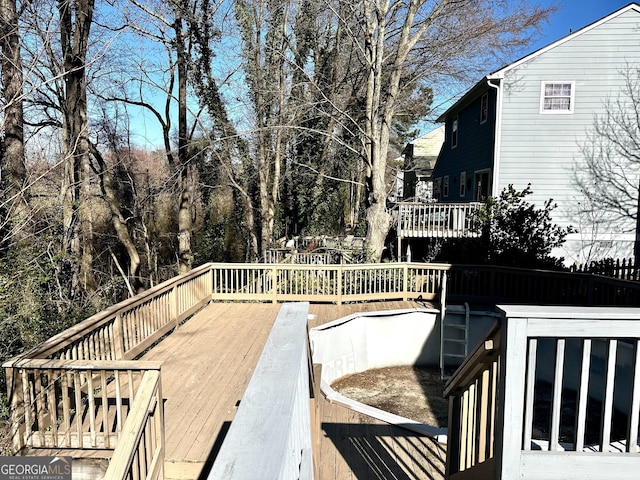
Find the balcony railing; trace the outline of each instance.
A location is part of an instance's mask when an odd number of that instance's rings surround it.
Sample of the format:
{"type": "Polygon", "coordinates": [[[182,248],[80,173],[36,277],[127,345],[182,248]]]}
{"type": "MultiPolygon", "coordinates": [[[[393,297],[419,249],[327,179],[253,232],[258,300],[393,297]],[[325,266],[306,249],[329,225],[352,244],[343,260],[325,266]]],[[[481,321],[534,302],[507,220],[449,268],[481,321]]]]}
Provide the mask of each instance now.
{"type": "Polygon", "coordinates": [[[403,238],[423,237],[432,238],[445,238],[474,237],[480,234],[473,229],[474,213],[478,211],[481,205],[480,203],[399,203],[398,220],[398,237],[403,238]]]}
{"type": "Polygon", "coordinates": [[[589,478],[637,478],[640,461],[638,439],[640,404],[640,309],[619,309],[527,306],[503,307],[504,319],[500,328],[494,328],[450,379],[445,390],[449,403],[447,478],[456,479],[475,478],[582,479],[587,471],[589,478]]]}

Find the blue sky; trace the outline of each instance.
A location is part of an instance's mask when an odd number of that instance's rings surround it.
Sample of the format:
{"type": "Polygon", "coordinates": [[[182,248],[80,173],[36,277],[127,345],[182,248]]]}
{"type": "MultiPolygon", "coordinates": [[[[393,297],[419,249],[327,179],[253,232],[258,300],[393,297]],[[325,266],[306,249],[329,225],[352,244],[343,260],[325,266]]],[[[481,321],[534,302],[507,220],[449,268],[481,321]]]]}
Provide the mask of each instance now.
{"type": "Polygon", "coordinates": [[[558,0],[554,2],[553,0],[540,0],[541,5],[554,3],[560,7],[551,17],[548,24],[544,25],[542,29],[542,36],[532,47],[530,51],[533,51],[557,40],[568,34],[570,30],[575,31],[586,26],[631,3],[631,0],[558,0]]]}

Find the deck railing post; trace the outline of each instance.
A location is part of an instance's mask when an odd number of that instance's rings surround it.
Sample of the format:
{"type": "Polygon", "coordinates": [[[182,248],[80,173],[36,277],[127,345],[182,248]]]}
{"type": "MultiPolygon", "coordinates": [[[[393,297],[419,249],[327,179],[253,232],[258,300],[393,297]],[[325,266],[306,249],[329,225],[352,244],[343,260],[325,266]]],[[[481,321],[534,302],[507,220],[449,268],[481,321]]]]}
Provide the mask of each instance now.
{"type": "Polygon", "coordinates": [[[114,349],[115,359],[118,360],[124,359],[125,351],[122,320],[122,316],[119,312],[115,317],[113,326],[114,344],[114,349]]]}
{"type": "Polygon", "coordinates": [[[404,263],[403,268],[403,299],[404,301],[408,301],[409,294],[408,290],[409,278],[409,265],[408,263],[404,263]]]}
{"type": "Polygon", "coordinates": [[[337,299],[337,303],[338,305],[342,305],[343,290],[344,281],[343,280],[343,276],[345,271],[342,265],[342,263],[338,268],[336,272],[336,281],[337,299]]]}
{"type": "Polygon", "coordinates": [[[164,474],[165,442],[164,402],[163,404],[162,390],[161,372],[159,371],[156,395],[157,400],[156,413],[156,436],[159,447],[159,457],[161,461],[159,463],[159,478],[164,480],[164,474]]]}
{"type": "Polygon", "coordinates": [[[213,299],[214,283],[214,273],[213,264],[209,264],[209,273],[207,277],[208,278],[207,285],[208,288],[210,293],[210,301],[214,300],[213,299]]]}
{"type": "Polygon", "coordinates": [[[278,284],[280,280],[279,276],[278,275],[278,270],[276,265],[274,263],[271,270],[272,280],[271,285],[272,283],[272,303],[277,303],[278,301],[278,284]]]}
{"type": "Polygon", "coordinates": [[[177,327],[179,321],[178,298],[178,288],[176,284],[172,288],[169,296],[170,300],[170,313],[172,321],[174,322],[177,327]]]}
{"type": "Polygon", "coordinates": [[[13,368],[5,368],[6,384],[8,397],[11,407],[11,439],[14,454],[18,454],[25,446],[24,437],[25,428],[24,411],[25,410],[22,380],[18,369],[13,368]]]}

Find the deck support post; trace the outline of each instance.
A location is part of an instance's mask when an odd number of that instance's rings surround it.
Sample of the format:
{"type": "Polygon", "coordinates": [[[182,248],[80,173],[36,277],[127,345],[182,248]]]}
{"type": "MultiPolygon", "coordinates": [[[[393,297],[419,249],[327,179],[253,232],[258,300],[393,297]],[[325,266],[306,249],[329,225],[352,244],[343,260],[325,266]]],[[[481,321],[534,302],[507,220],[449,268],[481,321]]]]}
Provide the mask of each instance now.
{"type": "Polygon", "coordinates": [[[8,397],[11,407],[11,437],[13,453],[18,455],[25,446],[24,437],[25,430],[24,419],[24,398],[22,384],[22,380],[18,369],[13,368],[5,368],[6,384],[8,397]]]}

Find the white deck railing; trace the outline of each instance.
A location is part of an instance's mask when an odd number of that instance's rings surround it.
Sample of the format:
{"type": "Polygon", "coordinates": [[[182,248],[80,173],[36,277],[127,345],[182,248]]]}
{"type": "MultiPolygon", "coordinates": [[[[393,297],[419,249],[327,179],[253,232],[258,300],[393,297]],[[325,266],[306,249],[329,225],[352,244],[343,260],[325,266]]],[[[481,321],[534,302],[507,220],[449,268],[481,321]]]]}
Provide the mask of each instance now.
{"type": "Polygon", "coordinates": [[[479,232],[473,228],[474,212],[478,211],[481,205],[480,203],[399,203],[398,222],[398,237],[405,238],[419,237],[444,238],[471,237],[478,236],[479,232]]]}
{"type": "Polygon", "coordinates": [[[505,317],[500,329],[494,329],[451,378],[445,390],[450,405],[447,471],[447,478],[583,479],[588,471],[591,478],[636,479],[640,465],[638,438],[640,403],[640,309],[519,306],[502,307],[505,317]]]}
{"type": "Polygon", "coordinates": [[[313,479],[309,370],[307,343],[307,328],[308,304],[285,304],[281,308],[252,377],[242,398],[239,407],[209,475],[209,480],[252,480],[256,478],[275,479],[313,479]]]}

